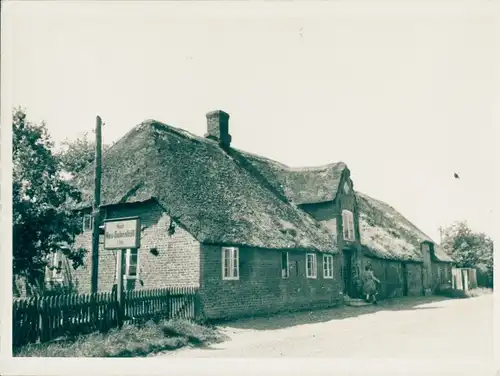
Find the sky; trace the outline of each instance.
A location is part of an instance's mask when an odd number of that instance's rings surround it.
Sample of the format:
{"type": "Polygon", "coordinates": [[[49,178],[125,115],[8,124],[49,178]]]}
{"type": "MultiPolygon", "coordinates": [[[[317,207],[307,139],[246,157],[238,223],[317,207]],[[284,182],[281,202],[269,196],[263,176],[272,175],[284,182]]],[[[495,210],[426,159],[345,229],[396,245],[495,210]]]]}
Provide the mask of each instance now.
{"type": "Polygon", "coordinates": [[[311,166],[343,161],[350,169],[355,189],[389,203],[435,240],[440,241],[438,228],[465,219],[474,230],[493,234],[493,203],[497,165],[494,153],[494,115],[497,36],[493,14],[479,7],[465,10],[440,5],[412,8],[393,5],[385,8],[343,7],[340,3],[292,4],[210,4],[162,2],[13,2],[7,5],[10,33],[16,38],[5,52],[9,58],[9,104],[25,108],[31,121],[45,121],[55,142],[82,136],[87,131],[92,138],[97,114],[104,122],[103,143],[116,141],[137,124],[147,119],[155,119],[202,136],[206,130],[206,113],[217,108],[230,113],[230,131],[234,147],[271,158],[292,166],[311,166]],[[461,179],[453,179],[456,171],[461,179]]]}

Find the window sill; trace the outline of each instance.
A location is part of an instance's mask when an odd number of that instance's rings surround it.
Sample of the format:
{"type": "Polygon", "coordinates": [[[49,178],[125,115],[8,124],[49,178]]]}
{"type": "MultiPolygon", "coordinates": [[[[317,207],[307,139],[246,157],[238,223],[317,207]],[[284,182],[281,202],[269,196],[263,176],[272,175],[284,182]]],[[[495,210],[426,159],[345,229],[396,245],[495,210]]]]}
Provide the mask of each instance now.
{"type": "Polygon", "coordinates": [[[239,280],[239,277],[223,277],[222,280],[230,281],[239,280]]]}
{"type": "Polygon", "coordinates": [[[306,276],[307,279],[317,279],[317,276],[306,276]]]}
{"type": "Polygon", "coordinates": [[[323,276],[324,279],[333,279],[333,276],[323,276]]]}
{"type": "Polygon", "coordinates": [[[136,276],[128,276],[124,275],[123,278],[125,280],[136,280],[139,278],[136,276]]]}

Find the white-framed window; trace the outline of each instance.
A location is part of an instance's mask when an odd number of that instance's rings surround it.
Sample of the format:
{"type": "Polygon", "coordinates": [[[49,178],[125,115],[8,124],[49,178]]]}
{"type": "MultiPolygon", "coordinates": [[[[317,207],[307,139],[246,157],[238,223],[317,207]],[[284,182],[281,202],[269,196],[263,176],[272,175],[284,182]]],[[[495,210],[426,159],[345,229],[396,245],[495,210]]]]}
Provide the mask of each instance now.
{"type": "Polygon", "coordinates": [[[323,257],[323,277],[326,279],[333,279],[333,256],[324,254],[323,257]]]}
{"type": "Polygon", "coordinates": [[[125,267],[125,272],[124,274],[127,279],[136,279],[138,276],[138,251],[137,247],[132,249],[127,249],[126,251],[126,255],[125,260],[126,262],[125,267]]]}
{"type": "MultiPolygon", "coordinates": [[[[124,271],[123,278],[126,279],[137,279],[139,272],[138,255],[138,251],[137,247],[132,249],[126,249],[123,255],[122,262],[124,267],[124,271]]],[[[118,259],[117,257],[116,268],[116,279],[118,279],[119,271],[118,259]]]]}
{"type": "Polygon", "coordinates": [[[306,277],[309,278],[313,278],[313,279],[317,278],[317,263],[316,254],[311,253],[307,253],[306,256],[306,277]]]}
{"type": "Polygon", "coordinates": [[[281,266],[282,278],[284,279],[289,278],[289,257],[288,252],[282,252],[281,266]]]}
{"type": "Polygon", "coordinates": [[[61,251],[57,251],[48,256],[49,257],[49,261],[47,275],[47,279],[57,281],[62,281],[63,279],[63,275],[62,271],[63,267],[62,262],[62,253],[61,251]]]}
{"type": "Polygon", "coordinates": [[[344,210],[343,209],[342,214],[343,236],[345,240],[355,240],[354,227],[354,222],[353,213],[348,210],[344,210]]]}
{"type": "Polygon", "coordinates": [[[222,280],[239,280],[239,249],[235,247],[222,247],[222,280]]]}
{"type": "Polygon", "coordinates": [[[83,219],[83,230],[84,232],[88,231],[92,231],[93,227],[93,219],[91,214],[84,214],[83,219]]]}

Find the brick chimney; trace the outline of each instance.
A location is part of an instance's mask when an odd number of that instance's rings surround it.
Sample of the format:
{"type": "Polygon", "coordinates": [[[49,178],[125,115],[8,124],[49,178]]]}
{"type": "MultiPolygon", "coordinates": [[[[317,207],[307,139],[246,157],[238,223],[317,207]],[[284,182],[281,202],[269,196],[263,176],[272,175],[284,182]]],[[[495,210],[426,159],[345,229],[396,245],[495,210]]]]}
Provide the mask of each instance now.
{"type": "Polygon", "coordinates": [[[206,138],[212,139],[218,141],[220,146],[224,149],[230,148],[231,139],[231,135],[229,133],[229,114],[223,111],[219,110],[215,110],[210,112],[206,114],[207,120],[207,132],[205,135],[206,138]]]}

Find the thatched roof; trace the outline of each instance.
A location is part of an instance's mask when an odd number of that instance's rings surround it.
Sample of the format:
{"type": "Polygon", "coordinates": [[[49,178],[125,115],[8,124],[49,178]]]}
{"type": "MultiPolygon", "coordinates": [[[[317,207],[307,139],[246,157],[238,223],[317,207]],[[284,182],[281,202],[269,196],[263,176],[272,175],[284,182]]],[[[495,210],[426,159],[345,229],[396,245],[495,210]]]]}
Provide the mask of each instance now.
{"type": "MultiPolygon", "coordinates": [[[[387,259],[413,261],[422,262],[421,246],[421,242],[426,241],[435,243],[431,238],[424,233],[391,206],[383,202],[370,197],[360,192],[356,192],[357,199],[360,215],[360,224],[361,242],[364,246],[364,250],[369,254],[376,257],[387,259]]],[[[453,260],[438,246],[434,245],[434,255],[437,260],[449,262],[453,260]]]]}
{"type": "MultiPolygon", "coordinates": [[[[150,119],[135,127],[103,155],[103,168],[101,201],[103,205],[111,205],[156,200],[172,218],[187,229],[201,243],[236,245],[275,249],[312,249],[322,251],[336,252],[336,233],[298,208],[297,205],[326,202],[335,200],[341,177],[347,167],[342,161],[319,167],[293,168],[272,160],[235,149],[223,150],[216,141],[193,135],[186,131],[150,119]]],[[[423,241],[433,241],[392,207],[361,193],[356,192],[360,213],[361,241],[366,252],[375,257],[397,260],[422,261],[419,244],[423,241]]],[[[90,166],[74,179],[75,185],[82,191],[83,201],[78,208],[90,207],[93,191],[93,170],[90,166]]],[[[450,257],[435,244],[435,258],[441,261],[451,261],[450,257]]]]}
{"type": "MultiPolygon", "coordinates": [[[[336,252],[335,240],[331,233],[307,214],[277,195],[265,186],[260,179],[243,166],[237,152],[234,156],[221,149],[217,142],[193,135],[183,130],[150,120],[135,127],[103,155],[103,164],[101,201],[103,205],[138,202],[155,199],[173,219],[186,228],[201,243],[236,245],[278,249],[309,249],[336,252]]],[[[90,167],[75,179],[75,184],[82,191],[84,208],[90,206],[93,190],[93,173],[90,167]]]]}
{"type": "MultiPolygon", "coordinates": [[[[422,258],[420,247],[421,241],[435,242],[388,204],[370,197],[361,193],[357,193],[360,213],[361,241],[366,253],[376,257],[394,260],[401,260],[421,262],[422,258]]],[[[246,152],[236,151],[270,184],[277,194],[289,200],[297,205],[326,202],[335,200],[343,172],[348,168],[344,162],[333,163],[319,167],[293,168],[276,161],[246,152]]],[[[435,258],[439,261],[453,261],[439,246],[435,245],[435,258]]],[[[334,230],[330,227],[332,234],[336,237],[336,229],[334,230]]]]}
{"type": "Polygon", "coordinates": [[[290,167],[276,161],[241,151],[238,151],[246,160],[262,174],[273,187],[292,202],[298,205],[303,204],[318,203],[331,201],[335,199],[337,191],[343,171],[347,168],[346,164],[342,162],[328,164],[324,166],[296,168],[290,167]]]}

